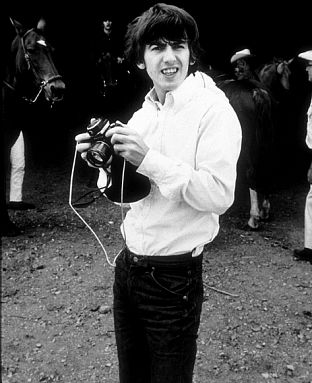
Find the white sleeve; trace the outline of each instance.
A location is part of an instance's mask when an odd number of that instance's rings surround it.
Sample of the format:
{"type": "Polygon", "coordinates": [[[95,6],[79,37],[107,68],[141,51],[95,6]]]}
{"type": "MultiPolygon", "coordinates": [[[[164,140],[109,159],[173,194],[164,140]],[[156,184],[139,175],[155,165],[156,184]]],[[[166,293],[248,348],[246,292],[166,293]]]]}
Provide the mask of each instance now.
{"type": "Polygon", "coordinates": [[[138,169],[140,173],[148,177],[154,181],[165,198],[173,200],[177,202],[184,201],[196,210],[213,212],[217,214],[222,214],[233,204],[236,179],[236,168],[241,146],[241,127],[234,110],[230,107],[218,108],[216,113],[208,113],[203,117],[199,128],[195,162],[196,162],[195,170],[190,164],[166,156],[155,150],[150,149],[138,169]]]}

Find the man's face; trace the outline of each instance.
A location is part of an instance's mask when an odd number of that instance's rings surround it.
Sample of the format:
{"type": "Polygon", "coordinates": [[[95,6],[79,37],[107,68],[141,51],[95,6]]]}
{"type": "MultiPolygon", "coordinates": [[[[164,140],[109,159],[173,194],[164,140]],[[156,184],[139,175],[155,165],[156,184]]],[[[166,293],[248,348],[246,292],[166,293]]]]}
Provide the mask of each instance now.
{"type": "Polygon", "coordinates": [[[250,67],[248,63],[243,59],[238,59],[235,63],[234,69],[234,73],[238,80],[240,80],[245,79],[251,77],[249,76],[250,72],[250,67]]]}
{"type": "Polygon", "coordinates": [[[312,82],[312,61],[309,61],[306,67],[306,70],[308,74],[308,81],[312,82]]]}
{"type": "Polygon", "coordinates": [[[160,40],[150,45],[146,45],[144,55],[144,64],[147,72],[153,83],[160,102],[163,102],[165,98],[165,94],[170,91],[177,89],[182,83],[187,76],[189,67],[190,57],[190,50],[187,42],[171,42],[160,40]]]}
{"type": "Polygon", "coordinates": [[[103,28],[106,30],[111,30],[112,26],[112,21],[109,19],[105,20],[103,22],[103,28]]]}

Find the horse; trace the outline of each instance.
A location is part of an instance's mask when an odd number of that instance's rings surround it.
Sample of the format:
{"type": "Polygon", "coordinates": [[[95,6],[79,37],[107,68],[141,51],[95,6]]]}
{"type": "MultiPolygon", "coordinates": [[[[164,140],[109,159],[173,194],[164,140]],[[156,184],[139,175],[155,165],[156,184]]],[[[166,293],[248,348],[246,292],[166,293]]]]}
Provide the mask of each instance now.
{"type": "Polygon", "coordinates": [[[243,181],[248,186],[250,199],[250,212],[248,221],[246,227],[251,230],[259,230],[262,221],[269,219],[271,206],[269,197],[274,187],[274,180],[276,168],[274,167],[276,152],[275,153],[276,134],[275,127],[277,119],[275,117],[276,94],[270,89],[270,85],[275,85],[280,84],[285,89],[289,89],[289,81],[290,71],[285,61],[281,67],[277,62],[273,62],[264,66],[261,73],[263,80],[259,77],[260,81],[248,80],[236,80],[229,75],[221,71],[215,70],[210,67],[206,72],[213,78],[219,88],[225,93],[229,100],[239,119],[242,130],[242,145],[240,157],[238,163],[238,174],[243,176],[243,181]]]}
{"type": "Polygon", "coordinates": [[[290,79],[291,73],[290,64],[293,62],[294,58],[287,60],[282,58],[274,57],[271,61],[263,64],[256,69],[257,73],[261,83],[268,89],[269,89],[272,95],[279,99],[281,93],[290,90],[290,79]]]}
{"type": "Polygon", "coordinates": [[[40,19],[35,28],[29,28],[23,25],[15,19],[10,18],[10,22],[14,29],[15,35],[10,45],[10,49],[6,58],[6,63],[2,80],[1,105],[1,113],[6,166],[9,164],[10,152],[15,145],[19,145],[21,161],[20,169],[17,169],[15,164],[11,162],[11,180],[13,171],[20,173],[18,187],[21,191],[24,175],[24,133],[29,133],[35,125],[40,123],[41,127],[48,119],[45,118],[54,105],[60,103],[63,99],[65,91],[65,84],[61,76],[57,70],[52,57],[54,51],[44,35],[45,24],[45,20],[40,19]]]}
{"type": "Polygon", "coordinates": [[[10,126],[4,130],[9,133],[11,140],[16,138],[23,125],[16,124],[17,120],[22,121],[18,118],[22,115],[24,118],[33,107],[41,103],[43,97],[48,102],[50,109],[56,103],[62,100],[64,95],[65,87],[64,81],[58,72],[52,59],[52,48],[43,35],[45,24],[44,20],[40,19],[36,28],[27,29],[20,23],[14,19],[10,18],[11,23],[15,29],[16,34],[11,44],[10,54],[8,58],[5,76],[2,82],[2,107],[4,122],[10,126]]]}

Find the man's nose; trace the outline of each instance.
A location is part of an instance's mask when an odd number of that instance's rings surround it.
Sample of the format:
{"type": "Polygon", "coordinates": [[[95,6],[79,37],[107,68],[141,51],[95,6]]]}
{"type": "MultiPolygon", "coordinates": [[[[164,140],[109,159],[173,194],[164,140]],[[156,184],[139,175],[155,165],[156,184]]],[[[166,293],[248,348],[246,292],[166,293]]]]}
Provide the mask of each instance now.
{"type": "Polygon", "coordinates": [[[174,51],[170,45],[167,45],[164,51],[164,55],[163,59],[166,63],[167,62],[175,61],[175,56],[174,51]]]}

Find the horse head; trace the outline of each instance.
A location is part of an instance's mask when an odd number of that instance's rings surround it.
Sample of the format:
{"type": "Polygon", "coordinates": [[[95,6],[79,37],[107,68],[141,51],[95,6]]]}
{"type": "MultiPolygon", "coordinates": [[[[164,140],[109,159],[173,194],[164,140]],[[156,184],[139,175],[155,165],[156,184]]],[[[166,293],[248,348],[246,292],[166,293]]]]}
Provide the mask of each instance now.
{"type": "Polygon", "coordinates": [[[293,60],[294,59],[287,60],[279,58],[273,58],[272,62],[263,65],[258,71],[258,75],[260,80],[267,88],[271,90],[279,84],[284,90],[289,90],[290,86],[290,79],[291,71],[289,67],[293,60]]]}
{"type": "Polygon", "coordinates": [[[40,19],[36,28],[27,29],[16,20],[10,19],[16,31],[16,36],[12,43],[11,52],[13,55],[12,59],[15,60],[13,74],[11,74],[11,82],[10,87],[20,93],[27,100],[32,103],[36,102],[41,93],[43,93],[47,101],[52,104],[63,99],[65,89],[65,85],[55,66],[52,56],[53,49],[49,44],[44,36],[45,19],[40,19]],[[31,97],[29,95],[35,92],[31,97]]]}

